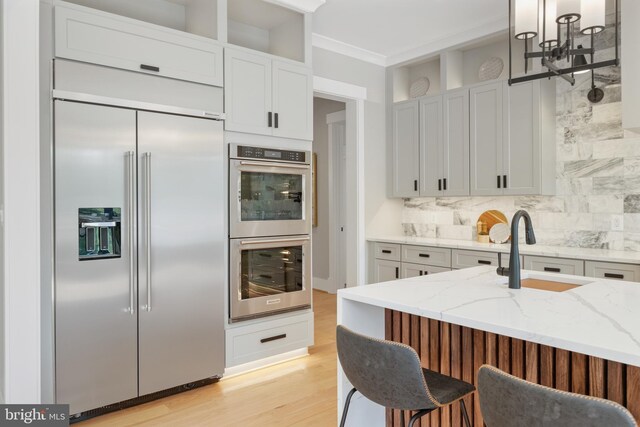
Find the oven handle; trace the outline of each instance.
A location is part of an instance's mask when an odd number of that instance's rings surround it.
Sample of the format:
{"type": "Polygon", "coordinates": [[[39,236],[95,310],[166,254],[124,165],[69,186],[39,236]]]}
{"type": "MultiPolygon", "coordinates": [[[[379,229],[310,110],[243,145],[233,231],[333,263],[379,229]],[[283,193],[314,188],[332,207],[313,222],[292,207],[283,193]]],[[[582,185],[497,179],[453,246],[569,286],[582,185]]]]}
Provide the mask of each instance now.
{"type": "Polygon", "coordinates": [[[272,163],[260,162],[240,161],[240,165],[244,166],[248,166],[271,167],[285,168],[298,169],[308,169],[311,167],[308,165],[302,165],[282,163],[278,163],[276,164],[272,163]]]}
{"type": "Polygon", "coordinates": [[[284,239],[275,239],[267,240],[245,241],[241,241],[240,243],[242,246],[256,244],[262,244],[281,243],[285,243],[296,242],[307,241],[311,239],[308,237],[300,237],[302,238],[284,239]]]}

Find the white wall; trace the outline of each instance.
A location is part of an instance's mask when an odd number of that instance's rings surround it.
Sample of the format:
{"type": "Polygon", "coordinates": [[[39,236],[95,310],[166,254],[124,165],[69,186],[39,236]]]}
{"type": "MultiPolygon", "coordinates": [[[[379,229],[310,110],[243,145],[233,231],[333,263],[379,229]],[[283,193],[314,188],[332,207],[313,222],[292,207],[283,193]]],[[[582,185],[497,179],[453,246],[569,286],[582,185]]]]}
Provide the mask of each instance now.
{"type": "Polygon", "coordinates": [[[321,98],[314,98],[314,129],[313,152],[317,154],[317,174],[318,226],[313,228],[312,232],[313,244],[313,272],[314,278],[326,279],[330,278],[330,236],[331,230],[329,226],[330,204],[329,173],[329,155],[327,115],[328,114],[346,109],[345,103],[321,98]]]}
{"type": "Polygon", "coordinates": [[[36,403],[41,402],[40,363],[40,249],[39,180],[40,176],[39,153],[39,62],[38,58],[39,18],[39,0],[4,0],[0,16],[2,20],[2,48],[3,54],[1,91],[3,95],[2,120],[3,124],[2,137],[4,155],[2,161],[3,185],[5,208],[4,239],[7,250],[2,252],[4,264],[4,348],[5,398],[7,403],[36,403]]]}
{"type": "MultiPolygon", "coordinates": [[[[385,116],[386,107],[385,100],[385,68],[319,48],[313,47],[313,63],[314,75],[367,88],[367,100],[364,106],[364,134],[365,142],[364,165],[365,205],[365,234],[372,234],[401,233],[402,229],[398,221],[401,214],[402,200],[388,199],[386,190],[390,177],[390,171],[386,168],[389,163],[387,159],[391,148],[387,146],[385,116]]],[[[356,197],[348,194],[347,197],[356,197]]]]}

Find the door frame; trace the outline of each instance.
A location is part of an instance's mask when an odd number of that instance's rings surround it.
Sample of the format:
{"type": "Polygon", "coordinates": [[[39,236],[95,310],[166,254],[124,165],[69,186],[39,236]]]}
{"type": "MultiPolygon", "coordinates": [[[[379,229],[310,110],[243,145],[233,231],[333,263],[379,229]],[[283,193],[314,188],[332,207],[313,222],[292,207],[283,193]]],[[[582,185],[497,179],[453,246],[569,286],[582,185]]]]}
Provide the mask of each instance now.
{"type": "MultiPolygon", "coordinates": [[[[327,115],[327,124],[329,128],[328,137],[328,172],[329,183],[328,187],[330,192],[329,199],[329,210],[330,214],[329,221],[330,230],[333,230],[329,234],[329,252],[330,258],[328,286],[329,293],[335,293],[343,287],[339,280],[339,274],[340,268],[338,268],[340,260],[346,258],[346,248],[340,246],[341,237],[341,233],[338,229],[338,218],[340,218],[340,201],[343,196],[346,201],[346,190],[345,186],[347,167],[337,175],[335,173],[336,169],[341,167],[342,162],[340,158],[341,150],[334,144],[336,143],[333,136],[333,124],[344,123],[345,129],[345,151],[346,149],[346,109],[327,115]],[[334,179],[338,175],[339,179],[334,179]]],[[[346,276],[346,268],[343,277],[344,282],[348,282],[346,276]]]]}
{"type": "Polygon", "coordinates": [[[346,225],[347,229],[346,272],[347,283],[348,287],[365,285],[366,259],[365,220],[364,157],[364,103],[367,99],[367,92],[366,88],[335,80],[314,76],[313,84],[314,96],[338,101],[346,103],[346,141],[347,157],[346,192],[355,196],[347,199],[347,218],[346,225]]]}

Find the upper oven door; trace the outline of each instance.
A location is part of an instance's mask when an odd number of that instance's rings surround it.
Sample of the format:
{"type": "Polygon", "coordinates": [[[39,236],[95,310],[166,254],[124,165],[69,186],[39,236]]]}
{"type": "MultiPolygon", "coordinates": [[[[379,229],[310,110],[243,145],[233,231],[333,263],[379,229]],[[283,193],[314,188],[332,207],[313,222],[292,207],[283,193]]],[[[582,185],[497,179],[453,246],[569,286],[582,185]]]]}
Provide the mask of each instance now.
{"type": "Polygon", "coordinates": [[[229,218],[230,224],[230,233],[232,238],[306,234],[311,234],[311,170],[309,165],[245,160],[230,160],[229,218]]]}

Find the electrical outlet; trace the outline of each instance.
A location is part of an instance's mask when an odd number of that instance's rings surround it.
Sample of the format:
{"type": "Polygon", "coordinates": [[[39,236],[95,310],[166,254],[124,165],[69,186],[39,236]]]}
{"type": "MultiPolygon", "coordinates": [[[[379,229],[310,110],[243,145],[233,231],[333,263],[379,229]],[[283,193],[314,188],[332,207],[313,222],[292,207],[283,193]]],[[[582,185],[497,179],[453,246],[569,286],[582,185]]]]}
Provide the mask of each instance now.
{"type": "Polygon", "coordinates": [[[612,215],[611,222],[611,230],[614,231],[623,231],[624,225],[623,219],[623,215],[612,215]]]}

